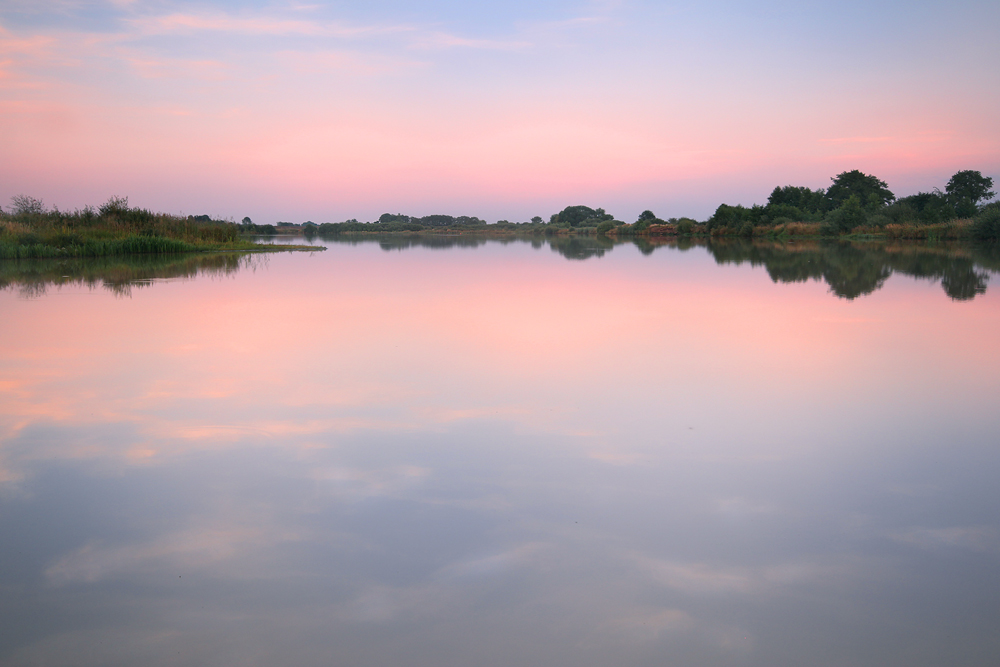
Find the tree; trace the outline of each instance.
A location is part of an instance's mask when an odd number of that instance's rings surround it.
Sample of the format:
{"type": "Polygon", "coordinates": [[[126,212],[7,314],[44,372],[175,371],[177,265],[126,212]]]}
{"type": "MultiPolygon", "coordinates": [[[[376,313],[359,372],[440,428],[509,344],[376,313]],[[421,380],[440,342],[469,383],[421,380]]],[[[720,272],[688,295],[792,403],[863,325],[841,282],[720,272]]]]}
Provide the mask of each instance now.
{"type": "Polygon", "coordinates": [[[851,195],[842,206],[829,214],[824,225],[824,232],[828,234],[836,234],[845,233],[867,222],[868,217],[858,195],[851,195]]]}
{"type": "Polygon", "coordinates": [[[583,205],[567,207],[558,213],[553,215],[550,221],[553,224],[566,224],[571,227],[590,226],[595,226],[605,220],[613,220],[613,216],[605,212],[604,209],[599,208],[595,210],[583,205]]]}
{"type": "Polygon", "coordinates": [[[997,194],[991,190],[994,180],[990,177],[984,177],[979,171],[969,170],[964,170],[953,175],[946,186],[947,197],[959,216],[968,217],[974,215],[978,209],[978,204],[991,199],[997,194]]]}
{"type": "Polygon", "coordinates": [[[711,232],[716,229],[728,229],[734,231],[738,231],[742,230],[746,223],[750,223],[751,231],[754,224],[757,220],[753,218],[759,218],[760,210],[749,209],[741,205],[732,206],[725,204],[721,204],[717,208],[714,214],[710,217],[706,223],[707,230],[711,232]]]}
{"type": "Polygon", "coordinates": [[[248,215],[242,219],[242,224],[246,225],[250,225],[253,224],[251,219],[248,215]]]}
{"type": "Polygon", "coordinates": [[[11,196],[14,215],[40,214],[45,212],[44,205],[42,200],[23,194],[11,196]]]}
{"type": "Polygon", "coordinates": [[[826,192],[826,197],[833,209],[839,208],[854,194],[861,203],[872,205],[876,208],[889,203],[895,199],[895,195],[889,191],[885,182],[872,175],[865,174],[859,170],[852,170],[843,172],[832,178],[833,184],[826,192]]]}
{"type": "Polygon", "coordinates": [[[783,206],[793,207],[802,212],[813,213],[821,213],[825,211],[826,205],[825,193],[823,189],[812,190],[807,187],[789,186],[775,187],[768,199],[768,206],[776,208],[783,206]]]}
{"type": "Polygon", "coordinates": [[[932,192],[922,192],[898,199],[885,213],[896,222],[906,222],[917,220],[925,224],[933,224],[950,220],[956,217],[955,209],[948,197],[936,189],[932,192]]]}
{"type": "Polygon", "coordinates": [[[651,225],[662,225],[667,223],[663,220],[659,219],[651,210],[644,210],[638,217],[636,223],[634,223],[633,227],[635,231],[644,231],[651,225]]]}

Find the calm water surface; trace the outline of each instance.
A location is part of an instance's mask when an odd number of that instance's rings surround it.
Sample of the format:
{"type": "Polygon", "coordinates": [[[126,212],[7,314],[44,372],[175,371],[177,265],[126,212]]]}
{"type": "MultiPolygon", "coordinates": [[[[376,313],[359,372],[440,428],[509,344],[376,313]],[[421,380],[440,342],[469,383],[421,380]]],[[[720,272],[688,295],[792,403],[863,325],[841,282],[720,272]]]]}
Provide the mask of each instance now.
{"type": "Polygon", "coordinates": [[[1000,292],[995,251],[745,246],[676,248],[577,242],[416,242],[398,239],[328,244],[328,251],[260,256],[0,265],[0,663],[5,665],[602,666],[996,665],[1000,656],[1000,292]]]}

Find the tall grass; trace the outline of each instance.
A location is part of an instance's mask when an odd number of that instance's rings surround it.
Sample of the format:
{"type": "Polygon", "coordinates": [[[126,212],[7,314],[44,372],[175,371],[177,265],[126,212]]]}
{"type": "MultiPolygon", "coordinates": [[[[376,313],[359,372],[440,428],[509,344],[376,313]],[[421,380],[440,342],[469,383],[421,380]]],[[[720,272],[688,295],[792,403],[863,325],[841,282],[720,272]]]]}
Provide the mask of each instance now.
{"type": "Polygon", "coordinates": [[[199,250],[198,246],[180,240],[158,237],[127,237],[120,239],[91,239],[67,245],[56,246],[38,242],[32,243],[11,243],[0,239],[0,259],[31,259],[77,257],[120,256],[136,254],[164,254],[188,252],[199,250]]]}
{"type": "Polygon", "coordinates": [[[99,256],[121,256],[135,254],[168,254],[215,249],[253,247],[252,243],[241,239],[237,226],[223,221],[199,220],[128,207],[125,198],[114,198],[97,211],[90,207],[70,213],[61,211],[27,210],[14,215],[0,213],[0,259],[53,258],[99,256]]]}

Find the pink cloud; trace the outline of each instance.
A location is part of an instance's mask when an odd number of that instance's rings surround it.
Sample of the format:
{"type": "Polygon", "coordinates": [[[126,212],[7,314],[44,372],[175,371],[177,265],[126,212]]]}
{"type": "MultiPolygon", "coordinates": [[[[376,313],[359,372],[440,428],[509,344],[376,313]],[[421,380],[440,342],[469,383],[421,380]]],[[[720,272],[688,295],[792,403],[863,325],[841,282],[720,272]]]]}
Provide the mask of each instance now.
{"type": "Polygon", "coordinates": [[[143,34],[168,33],[182,31],[214,31],[256,35],[294,35],[351,37],[365,35],[395,33],[413,30],[406,26],[346,26],[335,23],[300,20],[281,19],[262,16],[245,18],[222,14],[204,15],[175,13],[170,15],[136,19],[131,19],[127,22],[143,34]]]}

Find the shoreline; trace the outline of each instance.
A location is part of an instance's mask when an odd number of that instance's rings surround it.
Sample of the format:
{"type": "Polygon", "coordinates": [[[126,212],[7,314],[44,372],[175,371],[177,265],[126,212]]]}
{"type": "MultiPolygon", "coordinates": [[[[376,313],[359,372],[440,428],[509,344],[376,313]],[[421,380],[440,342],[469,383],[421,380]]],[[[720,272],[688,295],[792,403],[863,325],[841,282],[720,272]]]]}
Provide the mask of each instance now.
{"type": "Polygon", "coordinates": [[[59,246],[42,243],[20,243],[0,242],[0,260],[46,259],[53,260],[63,259],[157,255],[237,253],[299,252],[326,251],[326,246],[292,244],[254,243],[212,244],[194,244],[162,237],[144,237],[137,234],[109,240],[90,239],[78,244],[59,246]]]}

